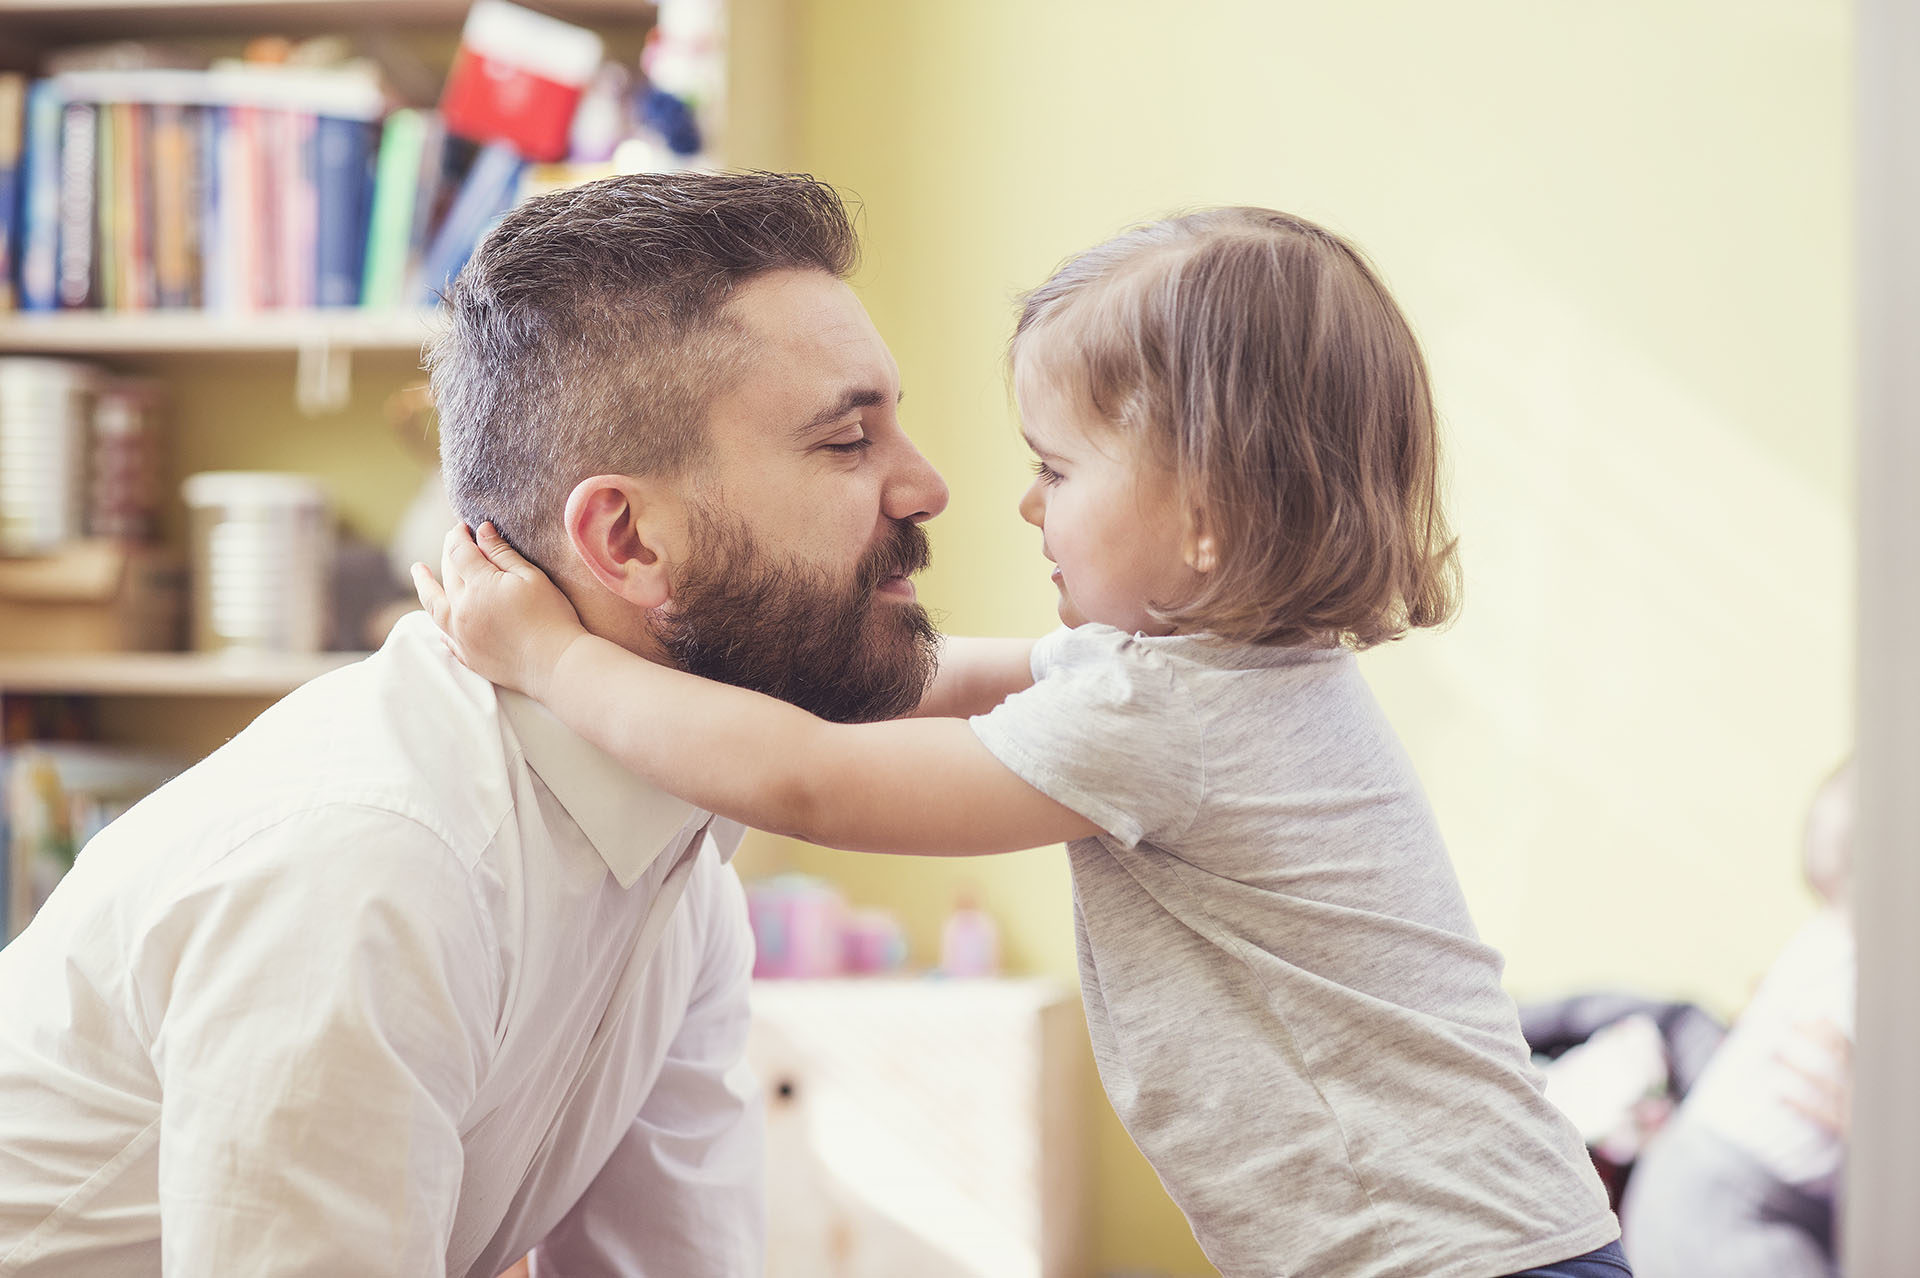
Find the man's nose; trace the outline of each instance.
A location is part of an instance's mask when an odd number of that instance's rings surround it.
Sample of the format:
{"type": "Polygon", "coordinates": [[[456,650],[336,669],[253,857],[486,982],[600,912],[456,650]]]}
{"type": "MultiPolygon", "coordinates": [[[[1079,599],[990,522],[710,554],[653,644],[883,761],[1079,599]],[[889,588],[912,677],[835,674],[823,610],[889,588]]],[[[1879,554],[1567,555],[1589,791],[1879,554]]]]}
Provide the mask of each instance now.
{"type": "Polygon", "coordinates": [[[943,511],[949,500],[948,488],[943,479],[922,454],[910,443],[903,440],[904,448],[895,472],[890,478],[883,499],[883,511],[890,518],[918,523],[931,519],[943,511]]]}

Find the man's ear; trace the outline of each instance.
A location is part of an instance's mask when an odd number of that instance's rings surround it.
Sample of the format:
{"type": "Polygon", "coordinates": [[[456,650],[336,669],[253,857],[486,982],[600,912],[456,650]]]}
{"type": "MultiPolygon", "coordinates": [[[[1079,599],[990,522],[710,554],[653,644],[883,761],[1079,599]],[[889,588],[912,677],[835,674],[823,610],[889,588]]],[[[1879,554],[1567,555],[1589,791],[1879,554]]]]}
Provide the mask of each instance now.
{"type": "Polygon", "coordinates": [[[671,567],[684,532],[684,505],[650,479],[609,473],[584,479],[570,492],[563,516],[563,526],[574,554],[590,574],[605,589],[641,609],[652,610],[665,604],[671,595],[671,567]]]}

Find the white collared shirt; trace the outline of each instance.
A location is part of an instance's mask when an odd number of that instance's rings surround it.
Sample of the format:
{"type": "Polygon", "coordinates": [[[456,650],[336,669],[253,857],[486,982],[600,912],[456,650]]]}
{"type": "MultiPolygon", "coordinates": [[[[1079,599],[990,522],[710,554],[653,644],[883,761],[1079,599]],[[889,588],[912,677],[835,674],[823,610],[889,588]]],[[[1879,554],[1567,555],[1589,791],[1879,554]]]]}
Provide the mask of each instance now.
{"type": "Polygon", "coordinates": [[[534,1247],[537,1274],[758,1275],[764,1247],[761,1112],[744,1057],[752,942],[730,857],[742,831],[642,784],[524,698],[498,690],[452,661],[426,617],[415,615],[370,659],[309,684],[95,838],[30,928],[0,954],[0,1278],[249,1275],[493,1275],[534,1247]]]}

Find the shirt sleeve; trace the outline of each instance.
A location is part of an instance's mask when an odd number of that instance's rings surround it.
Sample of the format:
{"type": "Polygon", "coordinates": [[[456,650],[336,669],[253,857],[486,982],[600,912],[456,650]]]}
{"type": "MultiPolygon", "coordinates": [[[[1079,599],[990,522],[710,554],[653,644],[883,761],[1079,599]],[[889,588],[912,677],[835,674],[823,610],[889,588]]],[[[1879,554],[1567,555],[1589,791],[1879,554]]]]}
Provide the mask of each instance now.
{"type": "Polygon", "coordinates": [[[1092,624],[1054,632],[1035,646],[1035,685],[1010,697],[989,713],[969,720],[974,732],[999,761],[1042,793],[1087,818],[1125,846],[1177,837],[1196,818],[1205,785],[1199,720],[1190,696],[1167,660],[1121,630],[1092,624]]]}
{"type": "Polygon", "coordinates": [[[585,1194],[533,1253],[532,1278],[583,1278],[614,1273],[634,1278],[759,1278],[765,1267],[764,1114],[759,1087],[746,1063],[753,942],[739,879],[710,846],[680,908],[699,907],[712,919],[694,989],[653,1088],[614,1151],[585,1194]]]}
{"type": "Polygon", "coordinates": [[[376,810],[336,806],[284,819],[223,856],[158,911],[135,954],[135,1015],[148,1039],[161,1090],[158,1185],[164,1274],[184,1278],[213,1274],[407,1276],[443,1273],[464,1163],[458,1125],[475,1094],[497,1023],[497,961],[462,867],[439,839],[407,819],[376,810]]]}

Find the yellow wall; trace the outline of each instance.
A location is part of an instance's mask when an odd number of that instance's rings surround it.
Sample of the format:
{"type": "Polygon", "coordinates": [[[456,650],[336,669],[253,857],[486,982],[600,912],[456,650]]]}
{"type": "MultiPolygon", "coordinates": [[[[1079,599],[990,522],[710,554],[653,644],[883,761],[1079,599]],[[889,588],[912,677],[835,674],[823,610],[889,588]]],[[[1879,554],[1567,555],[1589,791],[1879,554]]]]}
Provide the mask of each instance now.
{"type": "MultiPolygon", "coordinates": [[[[1035,284],[1060,257],[1134,220],[1184,205],[1252,201],[1305,213],[1353,236],[1372,254],[1426,340],[1446,418],[1469,590],[1460,624],[1367,658],[1365,666],[1425,775],[1483,932],[1509,955],[1511,986],[1521,998],[1605,985],[1698,998],[1731,1012],[1807,905],[1796,875],[1796,828],[1807,791],[1847,747],[1850,669],[1847,8],[1833,0],[1642,0],[1604,5],[1482,0],[1365,2],[1069,0],[798,0],[790,154],[736,157],[811,169],[865,199],[868,254],[859,287],[906,375],[909,427],[954,487],[924,595],[955,631],[1036,632],[1052,623],[1051,592],[1033,535],[1012,511],[1025,476],[998,362],[1015,290],[1035,284]]],[[[1004,923],[1015,965],[1072,978],[1068,882],[1057,851],[962,864],[852,857],[762,842],[747,863],[830,871],[856,900],[900,909],[924,961],[955,891],[971,885],[1004,923]]],[[[1101,1266],[1206,1272],[1181,1221],[1109,1116],[1101,1121],[1095,1222],[1101,1266]]]]}

